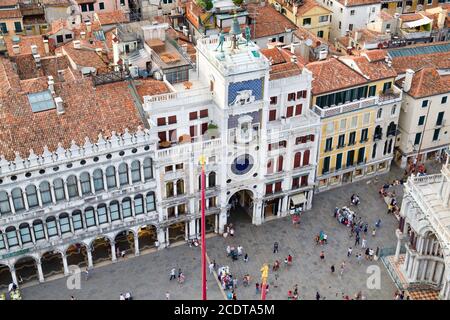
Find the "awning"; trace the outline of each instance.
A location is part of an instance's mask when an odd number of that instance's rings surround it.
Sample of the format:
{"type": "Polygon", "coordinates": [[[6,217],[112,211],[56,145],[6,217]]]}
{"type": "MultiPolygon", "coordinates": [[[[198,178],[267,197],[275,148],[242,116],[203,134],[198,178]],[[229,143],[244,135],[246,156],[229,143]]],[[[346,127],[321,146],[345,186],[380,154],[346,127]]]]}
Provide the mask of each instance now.
{"type": "Polygon", "coordinates": [[[294,206],[297,205],[301,204],[305,202],[306,202],[306,197],[304,192],[299,194],[291,196],[291,201],[293,202],[294,206]]]}
{"type": "Polygon", "coordinates": [[[421,19],[413,21],[405,22],[402,24],[402,28],[406,27],[407,28],[413,28],[424,25],[430,24],[433,21],[427,17],[424,17],[421,19]]]}

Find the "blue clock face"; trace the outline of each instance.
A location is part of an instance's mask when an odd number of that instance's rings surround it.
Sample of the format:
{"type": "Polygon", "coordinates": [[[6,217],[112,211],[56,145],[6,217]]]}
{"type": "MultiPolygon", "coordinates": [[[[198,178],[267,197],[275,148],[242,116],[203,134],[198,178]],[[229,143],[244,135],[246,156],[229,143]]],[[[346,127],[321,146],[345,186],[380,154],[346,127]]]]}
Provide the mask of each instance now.
{"type": "Polygon", "coordinates": [[[234,174],[238,175],[242,175],[247,173],[252,169],[254,162],[252,156],[245,154],[246,155],[241,155],[235,158],[231,166],[231,169],[234,174]]]}

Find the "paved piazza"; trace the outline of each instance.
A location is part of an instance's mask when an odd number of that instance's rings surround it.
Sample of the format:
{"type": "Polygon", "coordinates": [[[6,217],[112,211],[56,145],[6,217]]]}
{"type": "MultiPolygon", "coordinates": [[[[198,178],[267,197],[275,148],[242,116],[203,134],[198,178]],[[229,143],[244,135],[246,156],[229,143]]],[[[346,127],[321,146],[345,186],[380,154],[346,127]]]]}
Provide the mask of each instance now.
{"type": "MultiPolygon", "coordinates": [[[[264,263],[272,264],[276,259],[283,261],[288,254],[292,254],[294,258],[293,265],[287,268],[282,265],[276,281],[274,271],[269,273],[270,290],[266,299],[287,299],[287,293],[294,284],[298,284],[300,299],[315,299],[316,290],[326,299],[342,299],[344,293],[352,296],[360,290],[367,299],[393,299],[396,288],[381,262],[363,260],[359,266],[354,255],[362,250],[354,248],[352,257],[347,258],[347,248],[354,245],[354,239],[349,239],[348,228],[339,224],[333,217],[333,208],[348,205],[352,193],[360,194],[361,202],[355,212],[372,226],[378,218],[382,218],[382,225],[374,238],[369,231],[367,235],[368,246],[375,249],[378,247],[391,248],[396,246],[395,232],[398,222],[392,215],[386,215],[387,207],[378,194],[378,190],[382,183],[401,177],[402,171],[394,166],[389,174],[379,176],[377,180],[367,180],[315,195],[313,209],[303,214],[300,227],[294,227],[289,217],[268,222],[258,227],[246,222],[237,222],[235,236],[226,238],[215,236],[207,239],[208,256],[219,264],[230,266],[231,273],[240,279],[248,272],[252,278],[250,287],[244,287],[239,283],[236,291],[238,299],[259,299],[255,292],[255,280],[260,278],[259,270],[264,263]],[[367,290],[366,281],[369,275],[365,272],[370,265],[379,266],[381,271],[381,290],[367,290]],[[245,263],[242,259],[234,262],[226,256],[225,248],[228,244],[236,246],[241,244],[249,256],[249,262],[245,263]],[[321,230],[328,234],[328,244],[324,246],[316,245],[313,237],[321,230]],[[272,253],[274,241],[279,242],[280,251],[277,255],[272,253]],[[346,266],[342,279],[339,275],[340,264],[346,260],[346,266]],[[325,262],[319,259],[320,250],[325,250],[325,262]],[[331,274],[330,267],[334,263],[336,270],[335,274],[331,274]]],[[[66,277],[22,289],[24,299],[69,299],[72,294],[78,299],[118,299],[121,292],[131,291],[135,299],[165,299],[165,292],[169,291],[171,299],[201,299],[200,266],[200,248],[189,248],[185,243],[168,249],[122,260],[116,263],[96,268],[91,271],[89,280],[81,280],[81,290],[67,290],[66,285],[66,277]],[[169,272],[172,267],[181,268],[186,276],[186,282],[181,286],[174,280],[169,282],[169,272]]],[[[209,299],[224,299],[223,293],[219,287],[215,277],[208,272],[208,291],[209,299]]],[[[396,187],[397,195],[401,194],[401,187],[396,187]]],[[[232,217],[239,220],[243,217],[232,217]]]]}

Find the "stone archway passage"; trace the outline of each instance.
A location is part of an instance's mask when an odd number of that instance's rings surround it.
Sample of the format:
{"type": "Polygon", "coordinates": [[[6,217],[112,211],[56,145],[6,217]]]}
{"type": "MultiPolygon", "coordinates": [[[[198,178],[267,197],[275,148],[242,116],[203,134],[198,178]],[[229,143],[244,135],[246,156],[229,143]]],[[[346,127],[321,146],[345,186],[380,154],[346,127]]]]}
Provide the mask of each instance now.
{"type": "Polygon", "coordinates": [[[51,251],[43,254],[41,258],[42,271],[43,271],[44,278],[46,278],[50,276],[62,273],[64,273],[64,269],[63,265],[62,256],[60,252],[55,251],[51,251]]]}
{"type": "Polygon", "coordinates": [[[37,268],[35,259],[31,257],[23,257],[17,261],[14,267],[15,267],[17,277],[20,286],[20,284],[39,279],[38,276],[37,268]]]}
{"type": "Polygon", "coordinates": [[[212,215],[210,215],[206,216],[205,226],[207,235],[209,233],[214,233],[215,231],[216,215],[214,214],[212,215]]]}
{"type": "Polygon", "coordinates": [[[169,226],[168,228],[169,236],[169,242],[172,243],[179,241],[181,241],[185,239],[185,224],[184,222],[180,222],[169,226]]]}
{"type": "Polygon", "coordinates": [[[87,253],[86,246],[83,244],[78,243],[72,245],[68,248],[66,252],[68,265],[69,267],[73,265],[75,265],[81,268],[83,267],[87,267],[88,263],[87,253]]]}
{"type": "Polygon", "coordinates": [[[112,259],[111,250],[111,245],[110,240],[106,237],[101,237],[94,240],[91,245],[92,253],[93,264],[99,263],[103,261],[111,260],[112,259]]]}
{"type": "Polygon", "coordinates": [[[157,241],[157,230],[155,226],[151,225],[141,227],[138,231],[139,243],[139,250],[143,250],[153,248],[155,247],[155,241],[157,241]]]}
{"type": "Polygon", "coordinates": [[[253,202],[253,193],[248,190],[240,190],[231,196],[229,200],[230,209],[227,221],[228,223],[245,222],[252,222],[254,205],[253,202]]]}
{"type": "Polygon", "coordinates": [[[4,291],[2,290],[5,289],[7,290],[10,283],[12,283],[12,278],[10,270],[8,266],[0,264],[0,291],[4,291]]]}
{"type": "Polygon", "coordinates": [[[133,253],[135,252],[134,243],[134,236],[133,232],[129,230],[125,230],[116,235],[115,240],[116,251],[117,249],[119,253],[120,254],[116,256],[119,257],[121,252],[125,252],[127,254],[133,253]]]}

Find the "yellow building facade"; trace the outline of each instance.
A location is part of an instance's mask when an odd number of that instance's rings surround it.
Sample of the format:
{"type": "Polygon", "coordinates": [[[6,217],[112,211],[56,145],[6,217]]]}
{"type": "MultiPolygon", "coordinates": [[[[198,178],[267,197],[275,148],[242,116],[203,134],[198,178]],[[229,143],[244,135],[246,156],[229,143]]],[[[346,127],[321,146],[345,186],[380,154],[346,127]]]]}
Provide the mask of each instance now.
{"type": "Polygon", "coordinates": [[[381,0],[382,8],[387,10],[390,14],[401,13],[411,13],[432,8],[439,6],[439,0],[400,0],[396,1],[390,0],[381,0]]]}
{"type": "Polygon", "coordinates": [[[326,8],[320,5],[313,0],[305,0],[302,5],[293,5],[284,0],[269,0],[270,4],[295,24],[306,29],[315,35],[327,41],[329,38],[331,27],[331,18],[332,12],[326,8]]]}

